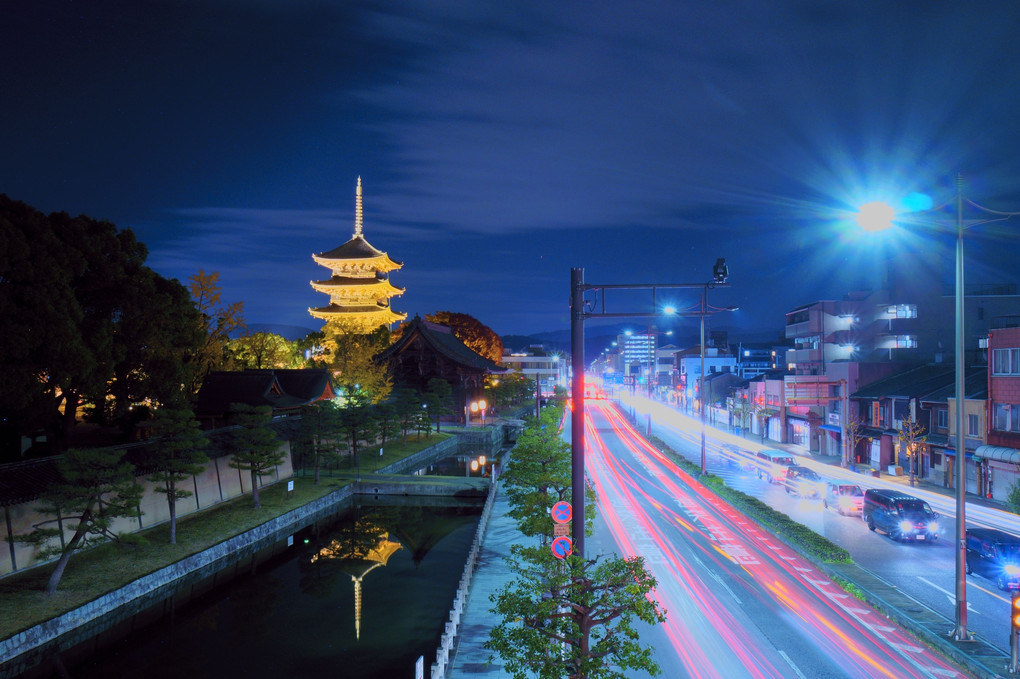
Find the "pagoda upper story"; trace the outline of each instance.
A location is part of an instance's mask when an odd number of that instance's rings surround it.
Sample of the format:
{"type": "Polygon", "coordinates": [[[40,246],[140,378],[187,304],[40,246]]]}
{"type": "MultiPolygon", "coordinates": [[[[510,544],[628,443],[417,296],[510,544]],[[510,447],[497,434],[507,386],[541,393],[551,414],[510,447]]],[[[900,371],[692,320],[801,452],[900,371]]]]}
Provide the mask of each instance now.
{"type": "Polygon", "coordinates": [[[353,237],[345,243],[329,251],[312,255],[316,263],[329,269],[332,276],[325,280],[311,282],[312,289],[330,295],[329,306],[308,309],[311,316],[327,321],[339,320],[360,328],[367,333],[382,325],[390,325],[406,318],[406,314],[393,311],[390,307],[389,298],[403,293],[404,289],[392,285],[388,278],[389,272],[401,269],[402,263],[391,260],[386,253],[377,250],[363,238],[363,211],[361,178],[359,176],[356,192],[355,226],[353,237]]]}

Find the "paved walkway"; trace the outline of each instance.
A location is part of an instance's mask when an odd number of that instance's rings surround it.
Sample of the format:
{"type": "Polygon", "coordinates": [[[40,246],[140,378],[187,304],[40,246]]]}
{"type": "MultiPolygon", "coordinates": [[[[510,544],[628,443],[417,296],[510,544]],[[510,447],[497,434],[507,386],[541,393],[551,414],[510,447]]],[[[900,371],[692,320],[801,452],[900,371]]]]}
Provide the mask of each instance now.
{"type": "MultiPolygon", "coordinates": [[[[519,532],[514,521],[507,516],[508,505],[502,491],[498,488],[487,530],[483,537],[478,559],[478,565],[472,581],[460,628],[446,675],[446,679],[465,679],[475,677],[490,679],[510,679],[498,658],[490,660],[491,652],[484,647],[491,629],[500,621],[491,611],[490,596],[506,584],[511,576],[504,559],[513,544],[526,540],[519,532]]],[[[856,585],[872,605],[960,664],[976,677],[1003,677],[1003,659],[1001,653],[984,642],[952,642],[945,637],[945,619],[920,606],[914,600],[857,566],[818,564],[832,576],[837,576],[856,585]]],[[[819,463],[839,466],[839,457],[812,455],[801,448],[766,440],[764,445],[788,450],[797,455],[809,455],[819,463]]],[[[953,497],[956,491],[920,480],[919,487],[953,497]]],[[[1003,504],[968,494],[967,502],[1002,508],[1003,504]]],[[[883,474],[881,478],[910,486],[908,477],[883,474]]],[[[750,442],[762,444],[758,436],[744,437],[750,442]]]]}

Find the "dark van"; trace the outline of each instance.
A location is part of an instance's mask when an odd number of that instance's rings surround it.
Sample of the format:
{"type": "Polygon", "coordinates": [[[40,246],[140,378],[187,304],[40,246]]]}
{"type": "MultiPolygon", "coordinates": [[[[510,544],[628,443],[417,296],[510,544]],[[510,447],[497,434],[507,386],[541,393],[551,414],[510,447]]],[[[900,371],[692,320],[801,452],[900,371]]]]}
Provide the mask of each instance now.
{"type": "Polygon", "coordinates": [[[941,530],[938,516],[925,501],[897,490],[881,489],[869,489],[865,491],[862,513],[862,517],[872,531],[879,529],[895,540],[936,541],[941,530]]]}
{"type": "Polygon", "coordinates": [[[971,574],[976,573],[994,581],[1001,590],[1020,589],[1020,538],[998,530],[985,528],[971,528],[966,530],[966,573],[971,574]]]}

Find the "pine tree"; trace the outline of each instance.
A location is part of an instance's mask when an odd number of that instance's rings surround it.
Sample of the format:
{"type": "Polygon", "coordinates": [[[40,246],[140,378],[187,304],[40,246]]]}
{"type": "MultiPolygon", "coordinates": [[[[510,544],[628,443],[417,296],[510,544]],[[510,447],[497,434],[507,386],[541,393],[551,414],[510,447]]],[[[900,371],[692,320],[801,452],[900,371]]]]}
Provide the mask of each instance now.
{"type": "Polygon", "coordinates": [[[273,409],[269,406],[253,406],[235,403],[231,405],[232,422],[238,426],[232,433],[231,447],[233,455],[229,464],[232,468],[250,472],[254,507],[260,509],[259,486],[261,478],[285,460],[286,455],[276,434],[270,426],[273,409]]]}
{"type": "Polygon", "coordinates": [[[155,467],[155,471],[149,476],[149,480],[157,484],[155,491],[165,494],[167,500],[170,518],[170,544],[176,544],[176,501],[194,495],[179,484],[187,479],[202,472],[208,459],[205,451],[209,441],[203,434],[191,409],[183,406],[167,406],[157,410],[153,424],[156,439],[150,448],[146,461],[155,467]]]}

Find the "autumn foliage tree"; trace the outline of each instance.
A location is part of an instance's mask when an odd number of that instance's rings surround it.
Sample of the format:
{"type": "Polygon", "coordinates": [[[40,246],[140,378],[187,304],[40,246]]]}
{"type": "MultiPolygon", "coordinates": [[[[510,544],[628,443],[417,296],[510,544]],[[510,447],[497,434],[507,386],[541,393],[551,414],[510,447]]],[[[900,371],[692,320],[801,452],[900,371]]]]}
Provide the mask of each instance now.
{"type": "Polygon", "coordinates": [[[448,311],[438,311],[432,314],[424,316],[426,321],[450,327],[453,334],[463,343],[477,353],[496,363],[502,361],[503,349],[503,343],[499,336],[492,330],[473,317],[467,314],[448,311]]]}
{"type": "Polygon", "coordinates": [[[202,337],[202,343],[192,356],[193,373],[191,387],[191,394],[197,393],[208,373],[213,370],[222,370],[231,368],[231,356],[229,350],[229,343],[231,334],[246,327],[243,311],[244,307],[243,302],[236,302],[223,306],[221,300],[220,274],[216,271],[206,274],[202,269],[189,278],[189,288],[196,307],[200,315],[198,322],[202,337]]]}

